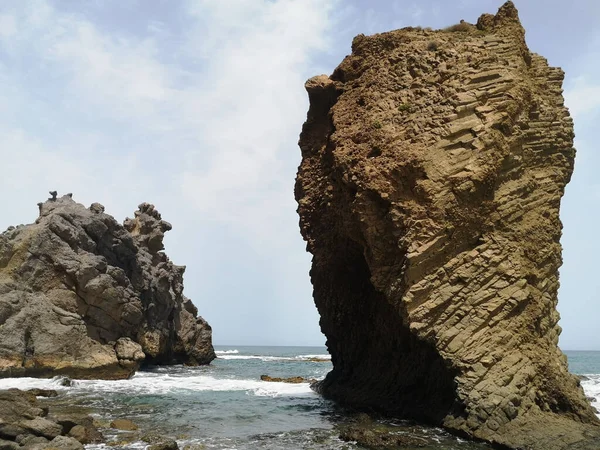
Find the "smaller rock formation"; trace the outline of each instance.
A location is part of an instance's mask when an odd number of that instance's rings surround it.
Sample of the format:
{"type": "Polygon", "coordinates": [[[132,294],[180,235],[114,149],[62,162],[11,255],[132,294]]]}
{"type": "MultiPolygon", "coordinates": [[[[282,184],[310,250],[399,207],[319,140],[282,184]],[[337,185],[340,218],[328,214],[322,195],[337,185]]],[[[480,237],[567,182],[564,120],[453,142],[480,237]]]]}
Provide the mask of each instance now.
{"type": "Polygon", "coordinates": [[[160,364],[181,363],[193,365],[209,363],[215,356],[211,341],[211,328],[197,313],[196,307],[183,294],[183,274],[186,267],[174,265],[162,250],[164,233],[172,228],[150,203],[141,204],[133,219],[126,219],[122,226],[96,202],[87,208],[73,200],[71,193],[59,198],[51,191],[51,197],[40,205],[40,215],[34,224],[10,228],[0,235],[0,376],[48,376],[64,375],[75,378],[127,378],[143,363],[160,364]]]}

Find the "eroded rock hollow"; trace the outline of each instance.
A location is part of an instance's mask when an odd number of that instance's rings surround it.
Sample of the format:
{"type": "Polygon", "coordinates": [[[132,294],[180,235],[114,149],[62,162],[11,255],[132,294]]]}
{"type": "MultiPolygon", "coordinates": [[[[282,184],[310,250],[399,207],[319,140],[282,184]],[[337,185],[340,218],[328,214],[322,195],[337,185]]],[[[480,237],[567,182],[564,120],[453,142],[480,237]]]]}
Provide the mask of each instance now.
{"type": "Polygon", "coordinates": [[[47,376],[64,375],[80,378],[102,378],[113,379],[129,377],[143,362],[155,364],[183,363],[193,365],[209,363],[215,357],[210,326],[197,313],[196,307],[183,294],[183,274],[186,267],[174,265],[162,250],[164,233],[172,228],[151,204],[141,204],[133,219],[126,219],[123,225],[104,212],[104,207],[96,202],[87,208],[73,200],[69,194],[59,198],[53,193],[52,198],[39,205],[40,215],[34,224],[10,228],[0,235],[0,376],[47,376]]]}
{"type": "Polygon", "coordinates": [[[563,71],[528,49],[515,5],[509,1],[495,15],[483,14],[475,26],[464,22],[443,31],[409,28],[371,36],[356,36],[351,52],[330,76],[316,76],[306,83],[311,107],[299,141],[302,154],[295,190],[302,234],[313,257],[311,273],[315,301],[334,367],[319,387],[323,394],[346,404],[443,425],[454,432],[518,449],[600,448],[599,423],[576,378],[568,372],[567,361],[557,345],[560,332],[556,307],[561,249],[560,200],[574,168],[573,124],[562,98],[563,71]]]}

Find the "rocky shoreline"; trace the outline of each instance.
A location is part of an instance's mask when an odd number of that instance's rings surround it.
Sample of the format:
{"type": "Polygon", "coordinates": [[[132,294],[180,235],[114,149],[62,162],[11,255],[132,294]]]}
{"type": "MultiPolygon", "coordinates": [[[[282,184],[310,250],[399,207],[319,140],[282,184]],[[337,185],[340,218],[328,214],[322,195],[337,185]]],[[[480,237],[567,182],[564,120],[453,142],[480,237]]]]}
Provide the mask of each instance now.
{"type": "Polygon", "coordinates": [[[0,449],[5,450],[43,450],[50,449],[79,450],[84,448],[82,444],[99,443],[104,441],[102,434],[95,425],[93,417],[77,412],[66,415],[56,415],[44,404],[36,399],[39,397],[54,397],[58,395],[56,391],[35,389],[27,391],[15,389],[10,390],[0,391],[0,449]]]}
{"type": "MultiPolygon", "coordinates": [[[[89,414],[91,411],[87,408],[72,405],[67,402],[60,402],[61,394],[54,390],[36,389],[23,390],[9,389],[0,392],[0,450],[82,450],[84,445],[104,443],[113,447],[122,447],[134,442],[143,442],[148,444],[147,450],[178,450],[179,447],[175,439],[139,429],[138,425],[128,419],[118,418],[111,420],[100,420],[89,414]],[[104,434],[119,432],[118,439],[107,439],[104,434]]],[[[185,446],[185,450],[193,450],[195,446],[185,446]]]]}

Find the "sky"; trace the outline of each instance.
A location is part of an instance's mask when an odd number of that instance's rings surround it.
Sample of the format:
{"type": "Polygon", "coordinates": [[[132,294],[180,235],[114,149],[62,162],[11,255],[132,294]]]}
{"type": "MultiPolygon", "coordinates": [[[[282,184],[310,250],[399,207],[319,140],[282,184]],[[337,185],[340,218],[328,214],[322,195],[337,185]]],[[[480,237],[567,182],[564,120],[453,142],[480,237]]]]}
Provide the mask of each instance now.
{"type": "MultiPolygon", "coordinates": [[[[324,345],[308,274],[311,259],[299,232],[293,188],[300,152],[296,142],[309,105],[303,82],[314,74],[330,74],[350,50],[351,37],[409,26],[441,28],[464,20],[474,23],[482,12],[495,12],[502,2],[487,0],[368,0],[1,0],[0,5],[0,207],[0,229],[37,219],[37,203],[46,199],[48,190],[69,193],[86,206],[99,201],[118,221],[132,215],[142,201],[151,202],[174,227],[165,240],[166,252],[176,264],[186,265],[185,291],[213,327],[213,341],[219,345],[324,345]]],[[[600,157],[595,147],[600,114],[600,2],[594,0],[557,1],[516,0],[530,49],[566,71],[565,97],[575,121],[577,157],[575,172],[562,203],[564,260],[559,298],[562,349],[600,350],[600,279],[598,259],[600,252],[600,157]]]]}

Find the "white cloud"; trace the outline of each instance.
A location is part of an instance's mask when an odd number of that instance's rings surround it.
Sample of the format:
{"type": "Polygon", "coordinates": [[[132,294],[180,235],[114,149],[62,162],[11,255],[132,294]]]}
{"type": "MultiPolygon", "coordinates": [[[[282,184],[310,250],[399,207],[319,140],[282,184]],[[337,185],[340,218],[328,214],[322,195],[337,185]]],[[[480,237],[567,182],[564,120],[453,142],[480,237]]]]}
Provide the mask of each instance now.
{"type": "Polygon", "coordinates": [[[16,35],[17,31],[16,20],[12,15],[4,14],[0,14],[0,37],[4,39],[6,38],[10,38],[16,35]]]}
{"type": "Polygon", "coordinates": [[[600,111],[600,83],[594,79],[582,76],[573,80],[566,89],[564,93],[566,104],[569,108],[571,114],[575,120],[578,120],[587,114],[600,111]]]}
{"type": "MultiPolygon", "coordinates": [[[[241,241],[253,253],[226,255],[241,259],[240,266],[265,263],[263,285],[271,285],[272,299],[262,299],[258,306],[274,301],[273,311],[306,303],[311,321],[313,337],[317,326],[316,312],[310,310],[309,258],[299,235],[292,184],[301,155],[296,143],[308,104],[303,85],[306,78],[313,75],[314,55],[327,49],[334,1],[282,0],[189,1],[174,22],[150,12],[141,30],[118,28],[96,14],[104,5],[83,11],[67,11],[62,3],[39,0],[12,4],[0,17],[0,80],[6,93],[0,112],[0,150],[3,159],[1,189],[14,194],[0,199],[3,212],[1,227],[35,218],[36,202],[44,199],[49,188],[72,193],[82,204],[100,200],[119,221],[142,201],[153,201],[175,227],[166,244],[175,262],[187,264],[186,293],[204,305],[211,301],[201,295],[212,281],[199,269],[218,260],[226,274],[228,262],[212,239],[220,226],[221,239],[241,241]]],[[[213,305],[205,308],[218,336],[225,312],[213,305]]],[[[246,301],[238,286],[230,283],[225,297],[246,301]]],[[[226,306],[227,313],[237,305],[226,306]]]]}

